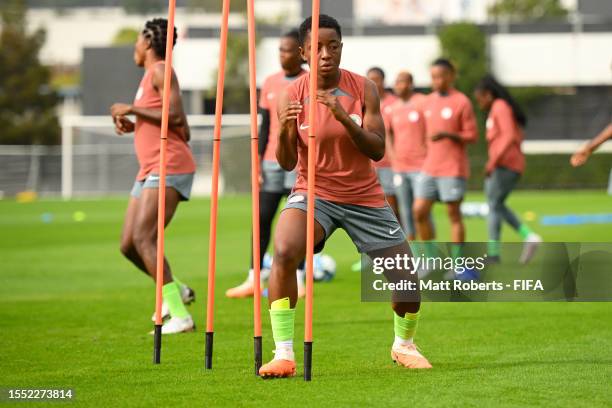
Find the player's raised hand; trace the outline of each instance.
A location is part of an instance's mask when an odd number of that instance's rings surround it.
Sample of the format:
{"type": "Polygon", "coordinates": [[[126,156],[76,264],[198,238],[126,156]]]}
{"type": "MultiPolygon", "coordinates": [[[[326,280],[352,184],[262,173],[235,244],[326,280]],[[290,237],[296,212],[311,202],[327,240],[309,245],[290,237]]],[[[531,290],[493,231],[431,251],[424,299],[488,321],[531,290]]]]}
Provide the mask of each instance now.
{"type": "Polygon", "coordinates": [[[302,111],[302,106],[300,102],[296,101],[290,101],[287,105],[280,109],[279,114],[279,120],[281,128],[288,130],[295,127],[298,116],[302,111]]]}
{"type": "Polygon", "coordinates": [[[573,167],[578,167],[584,165],[587,161],[590,155],[590,151],[588,149],[584,148],[571,155],[570,162],[573,167]]]}
{"type": "Polygon", "coordinates": [[[134,131],[135,127],[134,123],[131,120],[124,116],[118,116],[114,118],[115,130],[118,135],[121,135],[126,133],[130,133],[134,131]]]}
{"type": "Polygon", "coordinates": [[[333,95],[331,91],[327,91],[319,90],[317,93],[317,102],[321,103],[327,107],[332,113],[337,120],[340,120],[344,117],[348,115],[340,103],[337,96],[333,95]]]}

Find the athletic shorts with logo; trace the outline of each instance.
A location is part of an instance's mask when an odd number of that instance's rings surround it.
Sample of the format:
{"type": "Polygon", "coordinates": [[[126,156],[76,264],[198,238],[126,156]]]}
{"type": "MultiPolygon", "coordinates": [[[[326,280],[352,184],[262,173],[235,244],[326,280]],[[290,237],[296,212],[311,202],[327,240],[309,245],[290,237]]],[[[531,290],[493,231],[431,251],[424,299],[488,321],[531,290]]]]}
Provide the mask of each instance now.
{"type": "MultiPolygon", "coordinates": [[[[175,189],[179,193],[181,201],[189,201],[195,173],[187,173],[185,174],[175,174],[166,176],[166,187],[170,187],[175,189]]],[[[148,188],[159,188],[159,175],[155,174],[148,174],[144,180],[136,180],[130,194],[136,198],[140,198],[143,189],[148,188]]]]}
{"type": "Polygon", "coordinates": [[[435,177],[423,172],[421,172],[416,178],[414,190],[415,197],[430,200],[435,200],[443,202],[454,202],[463,200],[466,190],[466,179],[459,177],[435,177]]]}
{"type": "MultiPolygon", "coordinates": [[[[338,228],[344,229],[347,233],[360,253],[366,253],[395,246],[406,242],[406,237],[397,219],[389,205],[378,208],[332,202],[315,197],[315,220],[324,228],[325,238],[315,247],[315,252],[319,252],[323,249],[325,242],[333,233],[338,228]]],[[[294,208],[307,212],[307,204],[306,193],[292,193],[288,198],[285,209],[294,208]]]]}

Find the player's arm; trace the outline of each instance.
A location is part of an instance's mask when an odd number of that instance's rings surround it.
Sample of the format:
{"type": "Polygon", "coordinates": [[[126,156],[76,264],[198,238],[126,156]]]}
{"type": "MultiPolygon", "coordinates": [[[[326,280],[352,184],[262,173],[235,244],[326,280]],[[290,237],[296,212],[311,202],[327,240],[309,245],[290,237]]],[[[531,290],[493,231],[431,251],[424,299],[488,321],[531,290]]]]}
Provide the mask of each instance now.
{"type": "Polygon", "coordinates": [[[318,91],[317,96],[317,101],[327,106],[335,117],[345,128],[359,150],[371,159],[375,161],[379,161],[384,157],[385,149],[385,128],[380,109],[380,100],[374,83],[368,80],[365,84],[365,111],[363,119],[363,128],[353,121],[341,105],[337,97],[333,95],[328,91],[318,91]]]}
{"type": "Polygon", "coordinates": [[[262,120],[259,130],[258,143],[258,151],[260,159],[263,157],[267,147],[269,139],[270,127],[270,110],[266,109],[260,108],[260,112],[262,120]]]}
{"type": "Polygon", "coordinates": [[[290,171],[294,169],[298,160],[298,154],[297,145],[298,141],[297,120],[299,114],[302,110],[302,106],[300,102],[296,101],[291,101],[289,96],[285,90],[279,97],[277,110],[279,121],[280,130],[279,134],[279,138],[276,150],[276,156],[280,166],[286,171],[290,171]]]}
{"type": "Polygon", "coordinates": [[[572,166],[577,167],[585,164],[588,159],[593,152],[601,145],[608,140],[612,138],[612,121],[607,127],[602,130],[599,134],[579,150],[571,156],[570,162],[572,166]]]}
{"type": "Polygon", "coordinates": [[[432,137],[433,141],[439,140],[443,138],[448,138],[459,143],[469,144],[477,142],[478,132],[475,115],[470,102],[466,102],[460,114],[460,121],[461,129],[458,133],[440,132],[432,137]]]}

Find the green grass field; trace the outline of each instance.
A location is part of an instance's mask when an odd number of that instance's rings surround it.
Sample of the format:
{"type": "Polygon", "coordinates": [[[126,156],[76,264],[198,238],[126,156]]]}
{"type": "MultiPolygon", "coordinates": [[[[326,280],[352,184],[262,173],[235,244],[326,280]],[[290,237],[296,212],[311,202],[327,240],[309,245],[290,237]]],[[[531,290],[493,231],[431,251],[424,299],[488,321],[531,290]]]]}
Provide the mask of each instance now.
{"type": "MultiPolygon", "coordinates": [[[[182,205],[167,234],[167,252],[175,273],[196,289],[198,300],[190,309],[199,327],[195,333],[164,338],[161,366],[152,365],[151,315],[154,301],[154,284],[119,255],[119,235],[127,198],[65,202],[45,200],[26,204],[0,200],[0,387],[70,387],[75,389],[75,404],[81,406],[260,406],[284,407],[303,406],[582,406],[587,407],[612,406],[612,304],[603,303],[424,303],[417,343],[435,367],[427,372],[412,372],[392,365],[388,354],[392,338],[392,313],[387,304],[360,303],[360,277],[349,269],[358,256],[344,232],[337,232],[325,248],[339,262],[336,280],[315,286],[313,382],[305,384],[301,377],[303,302],[299,302],[296,327],[298,378],[265,382],[253,375],[252,352],[252,301],[226,300],[224,290],[242,280],[248,267],[250,211],[249,197],[224,197],[220,202],[214,371],[203,370],[205,304],[209,201],[198,200],[182,205]],[[85,211],[86,219],[80,223],[71,219],[74,211],[85,211]],[[45,224],[40,216],[52,213],[53,221],[45,224]]],[[[537,214],[594,213],[611,212],[612,199],[603,192],[516,192],[509,203],[520,215],[529,210],[537,214]]],[[[611,225],[542,227],[535,221],[530,224],[549,241],[612,241],[611,225]]],[[[484,219],[467,220],[468,239],[474,241],[487,239],[484,219]]],[[[273,347],[268,319],[264,314],[264,359],[270,359],[273,347]]],[[[437,207],[436,218],[440,240],[449,236],[443,208],[437,207]]],[[[504,239],[517,240],[515,233],[505,229],[504,239]]],[[[471,193],[469,200],[480,200],[483,196],[471,193]]]]}

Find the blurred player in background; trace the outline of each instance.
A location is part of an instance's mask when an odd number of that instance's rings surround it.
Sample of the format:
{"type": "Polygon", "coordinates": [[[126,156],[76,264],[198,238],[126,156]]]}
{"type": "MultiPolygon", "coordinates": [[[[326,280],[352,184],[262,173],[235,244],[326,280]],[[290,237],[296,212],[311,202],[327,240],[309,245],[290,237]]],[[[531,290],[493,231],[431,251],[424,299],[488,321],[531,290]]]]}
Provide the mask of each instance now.
{"type": "MultiPolygon", "coordinates": [[[[260,267],[263,267],[263,260],[270,241],[272,224],[281,199],[289,193],[295,181],[295,172],[284,171],[277,161],[275,153],[278,141],[279,127],[279,121],[277,113],[277,104],[279,96],[286,87],[306,72],[302,69],[303,60],[300,53],[298,34],[298,30],[293,30],[281,36],[279,48],[279,59],[282,70],[268,77],[263,84],[260,95],[259,106],[262,119],[259,136],[259,156],[261,161],[260,192],[259,196],[260,204],[260,267]]],[[[251,267],[246,280],[238,286],[227,290],[225,295],[231,298],[239,298],[253,296],[254,289],[252,257],[251,258],[251,267]]],[[[304,285],[304,267],[303,263],[298,267],[297,276],[299,297],[303,296],[305,292],[304,285]]]]}
{"type": "MultiPolygon", "coordinates": [[[[156,275],[156,263],[160,141],[162,110],[162,98],[164,86],[171,86],[167,148],[166,207],[165,224],[169,225],[180,201],[189,200],[196,166],[189,146],[190,132],[183,106],[178,81],[173,71],[171,84],[164,84],[164,64],[166,45],[167,19],[154,19],[146,23],[135,44],[134,59],[136,65],[145,69],[133,104],[116,103],[110,108],[117,134],[134,132],[135,149],[140,168],[133,187],[125,218],[121,240],[121,251],[134,265],[155,279],[156,275]],[[135,115],[135,124],[126,115],[135,115]]],[[[163,334],[191,331],[196,327],[185,306],[195,300],[195,293],[172,274],[168,261],[164,259],[162,318],[171,317],[162,327],[163,334]]],[[[175,28],[174,43],[177,37],[175,28]]]]}
{"type": "MultiPolygon", "coordinates": [[[[296,370],[293,342],[297,292],[294,270],[305,255],[307,214],[307,143],[309,130],[308,109],[316,107],[317,115],[314,243],[316,252],[320,251],[336,228],[343,228],[361,253],[366,252],[372,259],[382,252],[391,252],[399,255],[410,254],[406,238],[396,217],[387,202],[376,176],[372,161],[380,160],[385,155],[385,127],[380,111],[380,102],[375,84],[364,77],[340,68],[342,49],[341,29],[337,21],[322,13],[319,20],[318,91],[314,101],[309,98],[309,77],[302,77],[288,87],[279,102],[280,135],[276,155],[282,167],[289,170],[297,167],[297,181],[276,226],[274,256],[269,288],[270,316],[275,346],[274,359],[260,368],[262,378],[295,376],[296,370]]],[[[413,342],[419,315],[420,302],[392,302],[395,339],[390,355],[397,363],[409,368],[431,368],[430,364],[420,353],[413,342]]],[[[310,31],[312,20],[308,17],[300,27],[300,40],[302,55],[310,62],[310,31]]],[[[350,342],[354,333],[347,333],[346,341],[350,342]]]]}
{"type": "MultiPolygon", "coordinates": [[[[454,88],[456,69],[449,60],[440,58],[435,61],[430,68],[433,92],[427,96],[423,106],[427,138],[427,154],[420,174],[417,179],[415,190],[414,214],[419,238],[424,241],[431,241],[434,236],[430,217],[433,204],[437,201],[445,203],[451,226],[452,254],[454,258],[462,256],[462,246],[465,240],[465,229],[460,208],[466,189],[467,180],[469,176],[469,164],[467,152],[467,144],[476,142],[478,133],[475,117],[469,98],[454,88]]],[[[425,250],[427,256],[432,256],[432,242],[426,242],[425,250]]]]}
{"type": "Polygon", "coordinates": [[[572,166],[577,167],[581,166],[585,164],[592,153],[597,150],[598,147],[608,140],[612,139],[612,120],[609,125],[599,133],[596,137],[591,140],[584,146],[571,156],[570,162],[572,166]]]}
{"type": "Polygon", "coordinates": [[[416,229],[413,216],[414,187],[426,156],[426,138],[425,119],[423,115],[422,105],[426,99],[425,95],[413,91],[413,76],[408,71],[398,73],[394,87],[398,100],[392,105],[387,115],[389,125],[388,138],[393,154],[391,158],[392,168],[395,174],[393,180],[402,224],[409,240],[414,240],[416,236],[416,229]]]}
{"type": "MultiPolygon", "coordinates": [[[[396,198],[396,194],[393,182],[393,171],[391,165],[391,158],[393,154],[391,150],[391,144],[387,143],[385,155],[382,160],[374,163],[379,181],[383,189],[386,198],[388,202],[398,218],[399,218],[398,204],[396,198]]],[[[397,97],[392,92],[388,92],[385,88],[385,73],[380,67],[372,67],[367,72],[367,78],[371,80],[376,86],[380,98],[381,108],[381,112],[385,125],[386,130],[390,129],[388,119],[390,111],[391,105],[397,101],[397,97]]]]}
{"type": "Polygon", "coordinates": [[[485,169],[485,191],[489,207],[488,222],[488,262],[497,264],[500,260],[500,242],[502,222],[506,221],[511,227],[519,233],[524,242],[524,246],[520,259],[520,263],[527,263],[533,256],[537,248],[542,241],[541,237],[520,221],[513,211],[505,203],[506,199],[513,190],[525,169],[525,158],[521,150],[521,144],[523,140],[523,130],[527,123],[527,117],[506,89],[491,76],[487,75],[478,84],[474,94],[480,109],[488,113],[486,124],[486,138],[488,145],[488,159],[485,169]]]}

